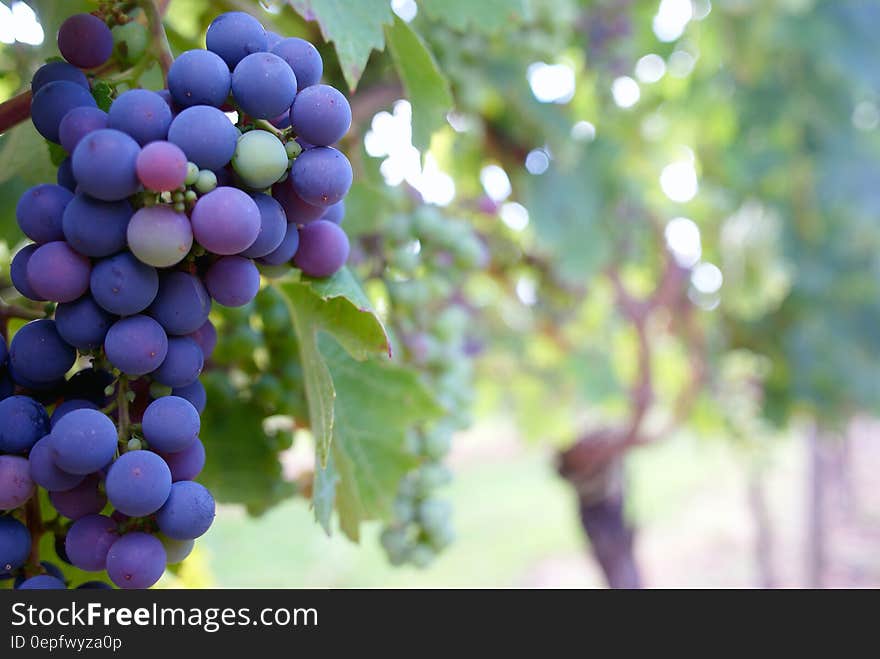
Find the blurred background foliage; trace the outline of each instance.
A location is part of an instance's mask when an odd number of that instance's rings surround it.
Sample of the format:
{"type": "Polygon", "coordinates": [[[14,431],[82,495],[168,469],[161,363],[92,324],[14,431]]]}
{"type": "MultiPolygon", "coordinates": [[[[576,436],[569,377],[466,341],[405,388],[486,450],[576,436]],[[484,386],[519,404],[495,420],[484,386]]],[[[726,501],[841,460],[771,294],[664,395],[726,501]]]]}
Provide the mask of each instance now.
{"type": "MultiPolygon", "coordinates": [[[[880,3],[869,0],[365,0],[345,4],[326,0],[175,0],[161,3],[174,53],[204,45],[204,29],[221,10],[250,10],[272,30],[313,40],[325,58],[325,80],[350,92],[355,122],[344,146],[357,171],[345,223],[357,243],[350,265],[389,330],[395,358],[346,370],[344,353],[328,343],[323,352],[340,389],[336,413],[352,430],[333,459],[346,480],[377,465],[377,481],[335,494],[343,531],[356,538],[360,519],[400,520],[393,491],[410,487],[432,437],[457,433],[452,458],[458,543],[430,572],[391,571],[369,542],[362,548],[320,536],[298,494],[312,495],[319,520],[329,528],[333,500],[319,494],[334,481],[313,468],[306,399],[285,297],[269,286],[251,309],[216,312],[222,346],[207,377],[209,466],[205,476],[226,506],[203,554],[170,585],[597,585],[818,585],[837,582],[828,544],[841,529],[833,504],[859,480],[851,459],[856,446],[873,465],[867,421],[880,404],[877,373],[880,344],[880,3]],[[735,550],[690,573],[657,560],[683,537],[723,535],[726,517],[735,550]],[[599,570],[553,560],[579,550],[579,520],[599,570]],[[634,528],[646,524],[651,556],[636,550],[634,528]],[[794,575],[773,554],[805,556],[794,575]],[[238,568],[241,555],[259,557],[252,571],[238,568]],[[358,431],[391,437],[358,444],[358,431]]],[[[53,35],[64,16],[93,6],[85,0],[6,2],[0,8],[0,100],[20,92],[55,44],[35,34],[53,35]]],[[[46,147],[29,125],[0,135],[0,236],[13,252],[19,241],[13,207],[26,186],[55,179],[46,147]]],[[[880,511],[867,496],[855,527],[865,532],[880,511]]],[[[147,71],[139,83],[159,87],[158,71],[147,71]]],[[[880,564],[868,565],[868,582],[880,574],[880,564]]]]}

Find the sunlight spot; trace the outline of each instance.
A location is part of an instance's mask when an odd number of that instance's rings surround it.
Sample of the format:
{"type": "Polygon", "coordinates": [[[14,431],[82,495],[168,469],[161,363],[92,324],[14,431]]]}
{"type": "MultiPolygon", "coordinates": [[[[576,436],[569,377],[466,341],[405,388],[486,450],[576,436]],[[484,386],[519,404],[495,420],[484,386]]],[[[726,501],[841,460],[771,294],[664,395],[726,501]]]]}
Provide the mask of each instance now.
{"type": "Polygon", "coordinates": [[[675,162],[664,167],[660,176],[660,185],[665,195],[673,201],[681,203],[688,202],[696,196],[698,189],[698,182],[693,162],[675,162]]]}
{"type": "Polygon", "coordinates": [[[516,202],[509,202],[502,205],[500,211],[501,220],[511,229],[515,231],[522,231],[529,225],[529,214],[527,209],[522,205],[516,202]]]}
{"type": "Polygon", "coordinates": [[[677,50],[670,55],[668,69],[671,76],[679,78],[683,78],[689,75],[693,70],[696,61],[694,56],[689,52],[682,50],[677,50]]]}
{"type": "Polygon", "coordinates": [[[683,217],[678,217],[669,221],[664,231],[665,240],[678,265],[685,268],[691,268],[699,262],[702,253],[700,232],[698,226],[690,219],[683,217]]]}
{"type": "Polygon", "coordinates": [[[573,140],[589,142],[594,140],[596,136],[596,128],[591,122],[583,120],[575,123],[571,130],[571,136],[573,140]]]}
{"type": "Polygon", "coordinates": [[[540,175],[546,172],[550,164],[550,159],[547,153],[544,149],[534,149],[528,153],[525,162],[525,167],[530,174],[536,175],[540,175]]]}
{"type": "Polygon", "coordinates": [[[573,98],[575,91],[575,77],[573,69],[565,64],[550,65],[543,62],[537,62],[529,65],[527,72],[527,78],[533,94],[538,101],[544,103],[567,103],[573,98]]]}
{"type": "Polygon", "coordinates": [[[418,7],[415,0],[391,0],[391,7],[393,12],[402,20],[407,23],[411,22],[416,16],[418,12],[418,7]]]}
{"type": "Polygon", "coordinates": [[[880,123],[880,113],[876,104],[870,101],[863,101],[858,103],[854,109],[852,116],[852,123],[858,130],[865,131],[871,131],[877,128],[880,123]]]}
{"type": "Polygon", "coordinates": [[[493,201],[498,202],[502,201],[510,195],[512,190],[509,178],[504,170],[499,166],[494,164],[483,167],[480,173],[480,181],[486,193],[493,201]]]}
{"type": "Polygon", "coordinates": [[[636,76],[642,83],[653,83],[657,82],[662,78],[666,71],[666,64],[662,57],[656,54],[652,53],[640,58],[637,62],[635,69],[636,76]]]}
{"type": "Polygon", "coordinates": [[[696,266],[693,271],[691,277],[691,283],[698,292],[706,295],[710,295],[716,293],[721,289],[723,282],[723,276],[721,270],[715,265],[711,263],[705,262],[696,266]]]}
{"type": "Polygon", "coordinates": [[[612,93],[615,103],[622,108],[627,108],[631,107],[637,103],[640,97],[640,89],[637,82],[629,76],[623,76],[615,79],[612,84],[612,93]]]}
{"type": "Polygon", "coordinates": [[[653,30],[658,39],[664,42],[676,41],[682,35],[688,23],[693,18],[693,7],[690,0],[661,0],[658,11],[653,20],[653,30]]]}

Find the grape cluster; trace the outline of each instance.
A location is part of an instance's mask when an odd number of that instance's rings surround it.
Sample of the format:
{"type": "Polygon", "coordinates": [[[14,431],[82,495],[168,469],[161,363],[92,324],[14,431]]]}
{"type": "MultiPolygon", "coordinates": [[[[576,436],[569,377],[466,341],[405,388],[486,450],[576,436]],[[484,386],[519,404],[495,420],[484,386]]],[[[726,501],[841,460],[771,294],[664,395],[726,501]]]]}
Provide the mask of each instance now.
{"type": "Polygon", "coordinates": [[[249,305],[261,287],[261,269],[272,275],[292,265],[313,278],[331,276],[348,260],[349,242],[340,225],[353,172],[346,157],[332,146],[347,132],[351,121],[350,105],[340,92],[320,82],[323,65],[316,48],[302,39],[281,39],[247,14],[235,12],[217,16],[207,31],[207,50],[186,51],[172,63],[165,90],[116,89],[105,112],[91,91],[96,74],[82,71],[104,65],[115,51],[122,61],[138,50],[138,29],[112,29],[98,15],[73,15],[59,27],[58,47],[66,62],[48,62],[33,75],[31,116],[37,132],[69,154],[59,167],[57,183],[32,187],[20,199],[15,212],[22,232],[33,241],[16,253],[9,270],[14,286],[27,299],[47,303],[47,316],[24,324],[0,352],[0,512],[0,575],[15,576],[21,588],[66,588],[56,566],[36,561],[31,545],[44,529],[55,531],[58,556],[84,571],[105,572],[119,588],[148,588],[173,564],[183,560],[214,519],[215,503],[210,491],[195,481],[205,464],[205,448],[199,435],[207,395],[199,377],[217,342],[217,332],[209,317],[213,302],[229,308],[249,305]],[[58,518],[43,523],[38,490],[43,487],[58,518]]]}
{"type": "Polygon", "coordinates": [[[481,270],[485,265],[485,249],[468,224],[444,217],[434,208],[422,207],[411,216],[397,215],[385,229],[384,255],[389,280],[387,285],[397,332],[402,337],[407,361],[417,365],[438,397],[445,413],[440,420],[412,431],[409,437],[409,449],[421,464],[402,480],[393,506],[392,519],[381,535],[381,542],[392,564],[408,563],[424,568],[454,540],[451,502],[436,497],[436,492],[451,481],[453,475],[443,461],[450,449],[454,431],[470,426],[469,409],[472,393],[472,372],[468,331],[471,311],[460,288],[467,273],[481,270]]]}

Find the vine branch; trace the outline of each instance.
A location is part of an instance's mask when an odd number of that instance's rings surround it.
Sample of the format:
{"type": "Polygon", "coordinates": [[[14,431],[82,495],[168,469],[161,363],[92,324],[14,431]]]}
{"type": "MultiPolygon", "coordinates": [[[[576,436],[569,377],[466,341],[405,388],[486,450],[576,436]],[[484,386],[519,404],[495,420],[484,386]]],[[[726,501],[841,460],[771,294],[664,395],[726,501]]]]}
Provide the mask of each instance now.
{"type": "Polygon", "coordinates": [[[0,133],[4,132],[25,120],[30,116],[30,108],[32,95],[30,89],[7,100],[0,104],[0,133]]]}
{"type": "Polygon", "coordinates": [[[157,6],[155,0],[139,0],[138,4],[144,12],[148,22],[148,26],[151,37],[152,46],[152,50],[157,59],[163,74],[163,80],[166,86],[168,73],[174,58],[165,31],[160,10],[157,6]]]}

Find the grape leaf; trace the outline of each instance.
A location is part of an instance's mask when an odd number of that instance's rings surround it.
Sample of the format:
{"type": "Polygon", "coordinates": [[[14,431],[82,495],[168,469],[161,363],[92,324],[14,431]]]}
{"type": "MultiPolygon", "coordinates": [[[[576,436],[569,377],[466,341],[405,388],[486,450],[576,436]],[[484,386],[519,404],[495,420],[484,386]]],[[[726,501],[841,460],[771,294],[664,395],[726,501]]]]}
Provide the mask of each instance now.
{"type": "Polygon", "coordinates": [[[410,26],[399,18],[395,18],[393,26],[386,30],[388,48],[412,106],[412,139],[414,146],[423,151],[429,147],[432,134],[445,123],[446,114],[452,108],[453,100],[448,81],[438,67],[433,55],[417,33],[412,30],[410,26]]]}
{"type": "Polygon", "coordinates": [[[352,275],[346,268],[332,277],[324,280],[283,281],[278,285],[287,300],[300,348],[300,355],[312,433],[315,439],[318,462],[322,467],[326,466],[333,434],[335,389],[332,378],[318,345],[318,332],[322,331],[333,335],[351,356],[361,361],[371,355],[384,353],[390,355],[390,346],[387,335],[377,316],[371,311],[369,302],[352,275]]]}
{"type": "Polygon", "coordinates": [[[320,347],[329,367],[337,391],[332,459],[324,473],[316,474],[316,480],[315,497],[322,490],[315,503],[316,517],[327,529],[329,521],[329,508],[327,504],[335,492],[335,502],[342,530],[351,540],[358,541],[360,523],[366,520],[382,518],[388,514],[398,486],[403,476],[418,463],[405,447],[407,429],[442,415],[442,409],[421,382],[415,371],[384,360],[371,359],[361,362],[355,361],[329,337],[322,337],[320,347]]]}
{"type": "Polygon", "coordinates": [[[320,27],[323,38],[334,43],[344,77],[351,90],[355,89],[372,50],[382,50],[384,46],[384,37],[383,26],[392,23],[391,5],[387,0],[359,0],[355,3],[344,0],[289,0],[290,6],[308,21],[316,20],[320,27]]]}
{"type": "Polygon", "coordinates": [[[531,13],[530,8],[530,0],[481,0],[477,1],[469,0],[424,0],[419,6],[423,6],[428,14],[455,29],[463,31],[467,29],[473,29],[488,34],[494,33],[515,19],[529,18],[531,13]]]}

